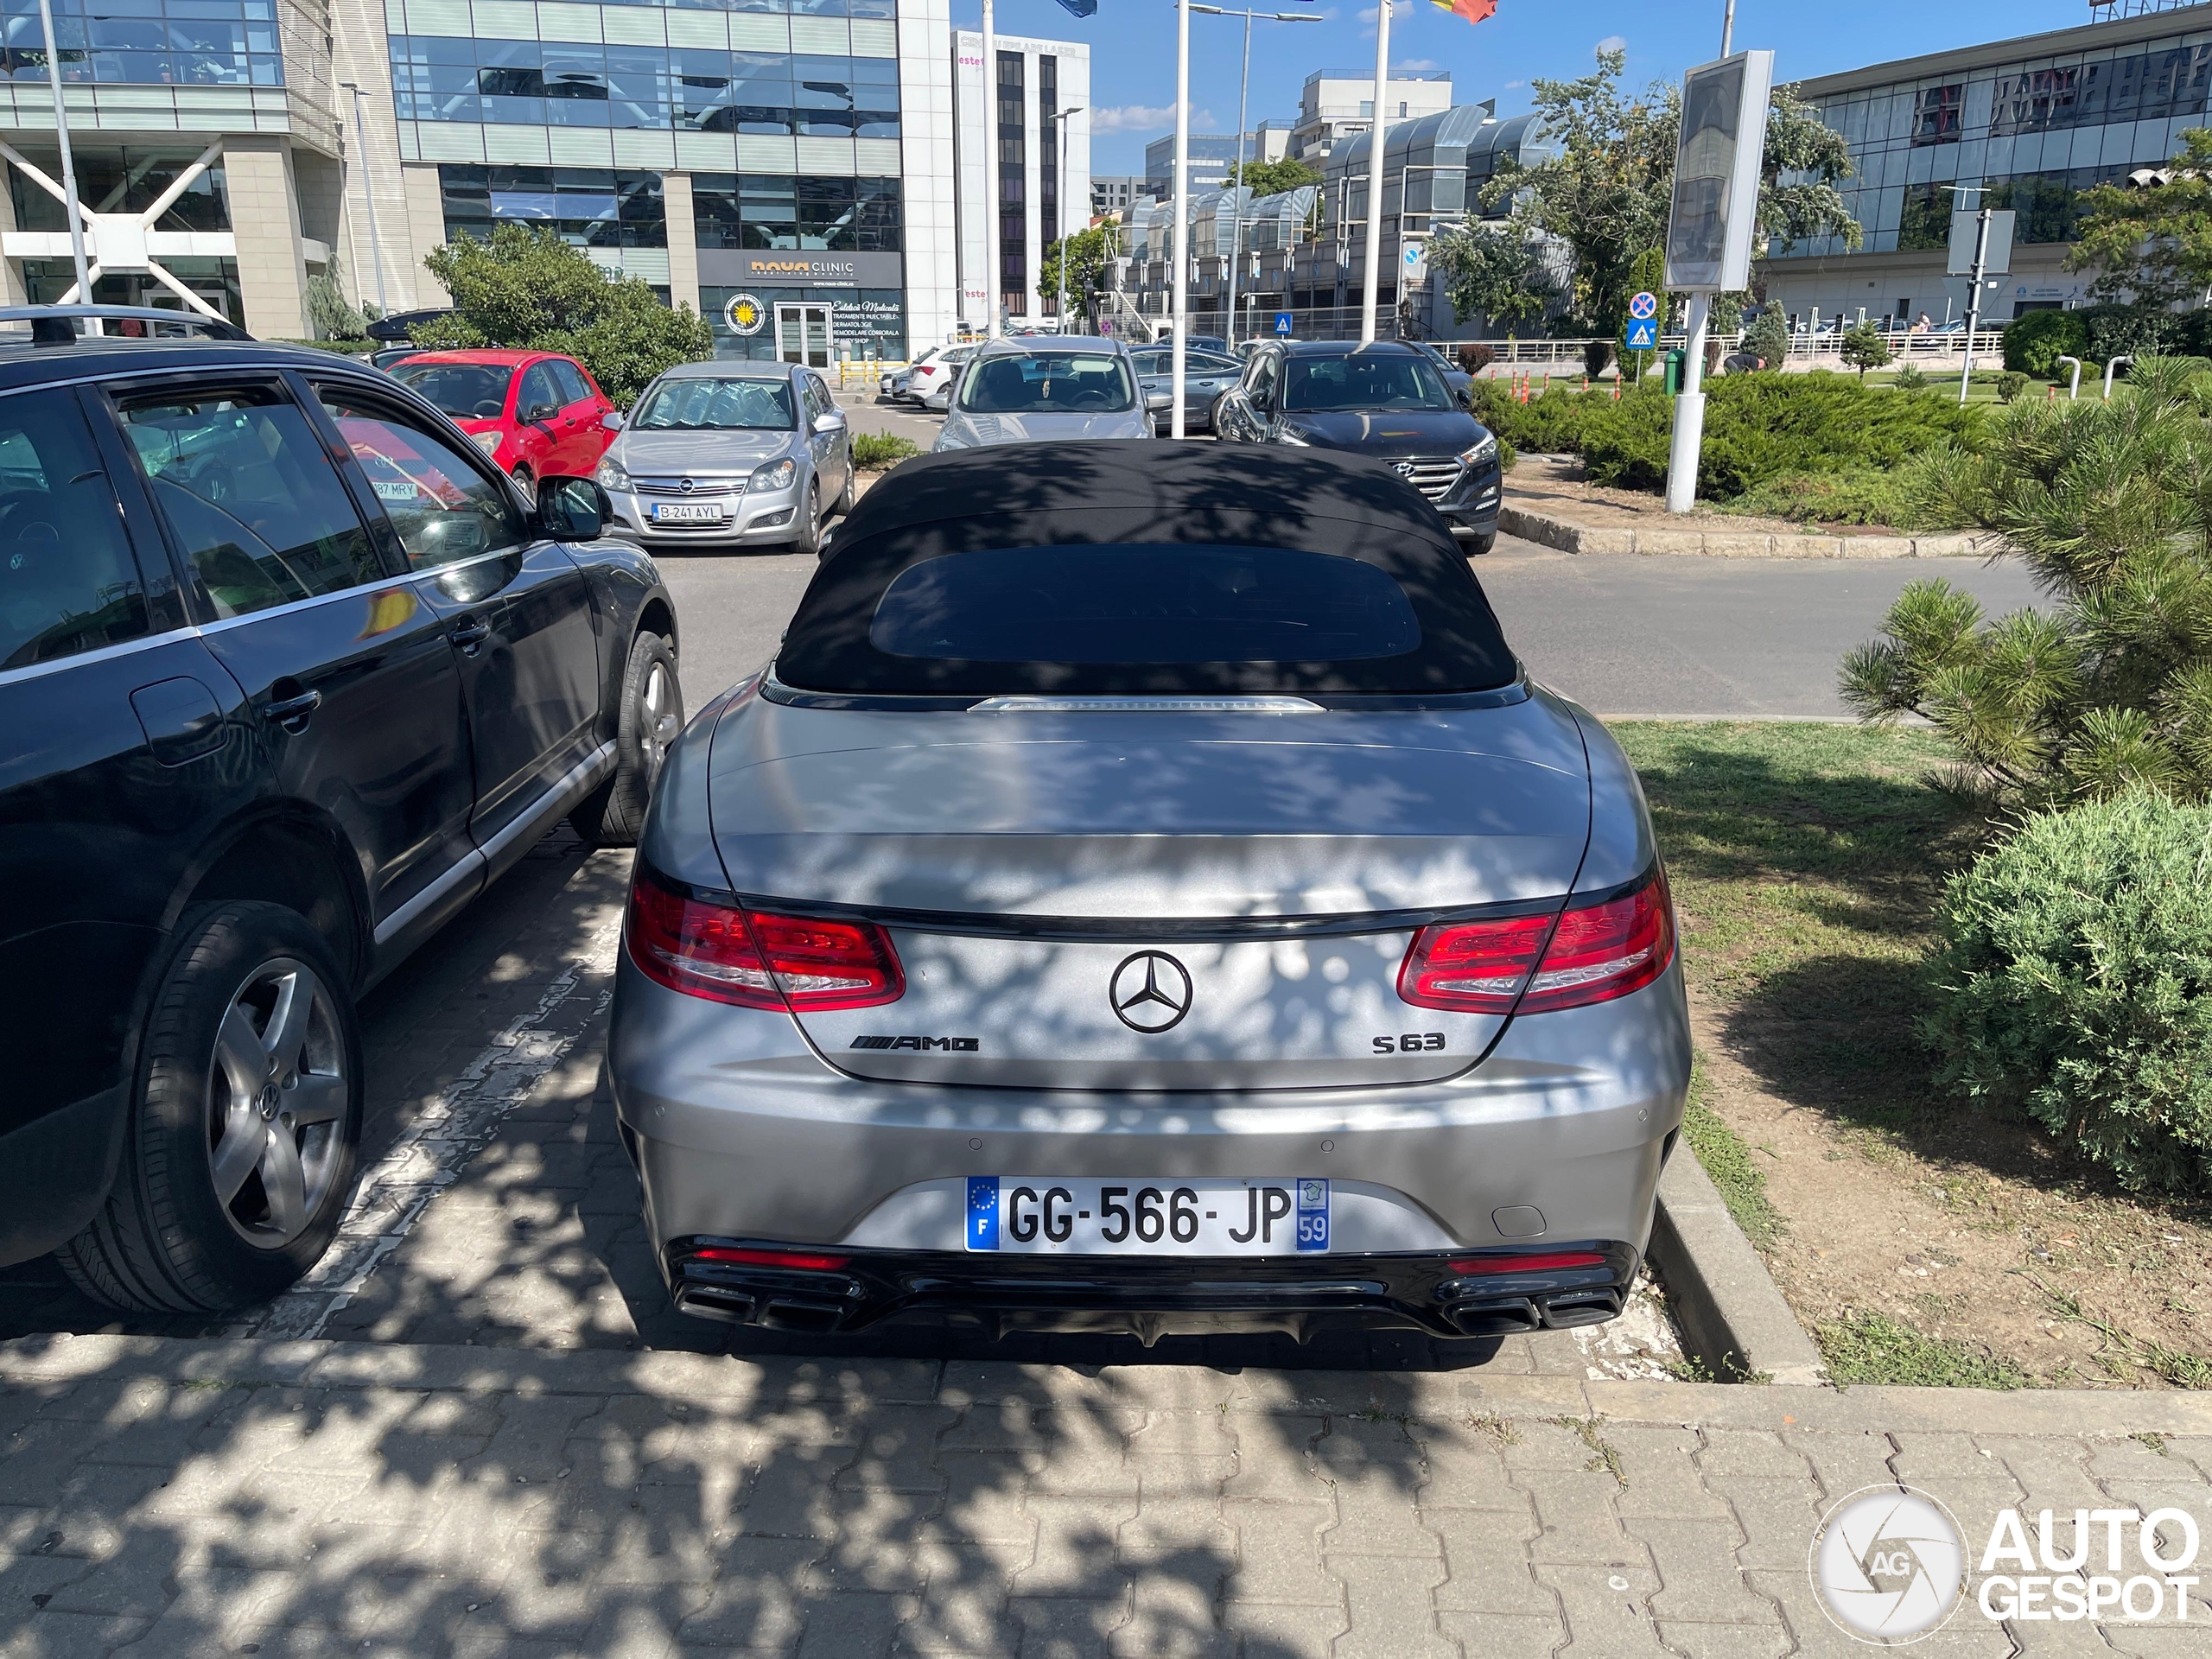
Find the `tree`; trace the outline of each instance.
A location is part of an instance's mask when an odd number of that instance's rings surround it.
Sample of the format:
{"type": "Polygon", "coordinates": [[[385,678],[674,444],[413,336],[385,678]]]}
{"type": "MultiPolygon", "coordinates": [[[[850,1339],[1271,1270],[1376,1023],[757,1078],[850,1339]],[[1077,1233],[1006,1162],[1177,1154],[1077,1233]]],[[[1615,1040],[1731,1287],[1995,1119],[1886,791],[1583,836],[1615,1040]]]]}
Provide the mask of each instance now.
{"type": "Polygon", "coordinates": [[[1542,239],[1510,219],[1502,224],[1473,220],[1450,226],[1431,238],[1429,258],[1446,276],[1447,294],[1459,323],[1478,315],[1506,326],[1539,321],[1561,296],[1557,283],[1544,262],[1542,239]]]}
{"type": "Polygon", "coordinates": [[[2196,127],[2182,133],[2182,147],[2164,171],[2165,181],[2137,188],[2117,182],[2094,187],[2080,198],[2086,209],[2064,264],[2069,270],[2095,270],[2101,272],[2090,287],[2094,298],[2131,301],[2157,311],[2199,303],[2212,284],[2212,130],[2196,127]]]}
{"type": "Polygon", "coordinates": [[[1079,231],[1047,245],[1039,262],[1039,296],[1055,299],[1059,292],[1060,265],[1064,254],[1067,261],[1066,290],[1071,309],[1087,302],[1115,252],[1116,230],[1109,226],[1079,231]]]}
{"type": "Polygon", "coordinates": [[[1296,160],[1287,158],[1271,162],[1246,162],[1231,164],[1225,182],[1229,186],[1248,185],[1255,198],[1284,193],[1306,186],[1319,186],[1323,181],[1323,173],[1296,160]]]}
{"type": "MultiPolygon", "coordinates": [[[[1596,72],[1574,81],[1535,80],[1535,100],[1547,137],[1560,147],[1560,156],[1530,167],[1506,162],[1480,190],[1484,207],[1513,202],[1513,216],[1525,229],[1556,237],[1570,251],[1572,271],[1570,327],[1580,333],[1616,337],[1624,321],[1637,257],[1662,245],[1670,206],[1680,111],[1679,87],[1655,83],[1639,98],[1624,98],[1618,88],[1625,53],[1600,50],[1596,72]]],[[[1853,172],[1849,149],[1842,136],[1824,125],[1789,86],[1771,94],[1753,246],[1834,235],[1855,250],[1862,237],[1835,182],[1853,172]]],[[[1740,296],[1724,296],[1716,306],[1717,320],[1726,327],[1742,302],[1740,296]]]]}
{"type": "Polygon", "coordinates": [[[2037,807],[2145,788],[2191,799],[2212,794],[2212,431],[2203,417],[2209,378],[2190,359],[2145,357],[2116,399],[2018,403],[1998,413],[1980,451],[1953,448],[1917,469],[1918,487],[1942,517],[1995,529],[2055,603],[2045,612],[2024,610],[1989,623],[1971,595],[1939,579],[1909,584],[1885,618],[1883,637],[1849,653],[1840,668],[1843,698],[1863,719],[1881,723],[1910,713],[1929,720],[1957,755],[1955,783],[2005,806],[2037,807]]]}
{"type": "Polygon", "coordinates": [[[572,356],[584,364],[610,400],[626,410],[650,381],[669,367],[714,355],[712,328],[688,308],[665,306],[643,281],[609,275],[553,232],[510,223],[495,226],[488,242],[465,236],[430,251],[424,264],[454,298],[451,314],[414,327],[411,337],[420,345],[435,348],[500,347],[550,351],[572,356]]]}
{"type": "Polygon", "coordinates": [[[1768,369],[1778,369],[1783,366],[1789,350],[1789,335],[1787,321],[1778,306],[1770,303],[1764,308],[1745,333],[1740,349],[1758,358],[1768,369]]]}
{"type": "Polygon", "coordinates": [[[1846,332],[1840,343],[1840,355],[1844,365],[1857,367],[1862,383],[1867,369],[1884,366],[1891,360],[1892,355],[1883,331],[1871,322],[1861,322],[1846,332]]]}
{"type": "Polygon", "coordinates": [[[374,305],[365,304],[358,309],[346,300],[335,280],[325,274],[309,277],[304,285],[303,296],[308,320],[319,338],[338,340],[356,340],[367,338],[366,323],[379,315],[374,305]]]}

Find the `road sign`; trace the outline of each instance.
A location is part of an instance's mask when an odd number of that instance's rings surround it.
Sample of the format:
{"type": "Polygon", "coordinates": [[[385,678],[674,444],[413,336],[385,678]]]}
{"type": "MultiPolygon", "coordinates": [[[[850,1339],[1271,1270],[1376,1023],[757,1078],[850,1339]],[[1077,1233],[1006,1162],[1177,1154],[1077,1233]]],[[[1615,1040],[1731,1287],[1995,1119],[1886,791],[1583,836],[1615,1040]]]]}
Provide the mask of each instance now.
{"type": "Polygon", "coordinates": [[[1626,324],[1623,337],[1623,350],[1627,351],[1647,351],[1656,349],[1658,337],[1658,324],[1656,317],[1632,317],[1626,324]]]}
{"type": "Polygon", "coordinates": [[[1402,264],[1404,286],[1408,289],[1426,283],[1427,274],[1427,258],[1426,239],[1406,237],[1402,243],[1402,264]]]}
{"type": "Polygon", "coordinates": [[[1279,337],[1287,338],[1292,334],[1294,321],[1293,314],[1287,311],[1280,311],[1274,314],[1274,332],[1279,337]]]}
{"type": "MultiPolygon", "coordinates": [[[[1967,275],[1972,271],[1980,239],[1980,210],[1967,210],[1953,213],[1946,275],[1967,275]]],[[[1989,232],[1983,266],[1983,276],[2009,275],[2017,216],[2015,210],[1990,210],[1989,232]]]]}
{"type": "Polygon", "coordinates": [[[1633,295],[1629,303],[1629,316],[1636,320],[1649,320],[1657,317],[1658,298],[1652,292],[1645,291],[1633,295]]]}
{"type": "Polygon", "coordinates": [[[1771,51],[1746,52],[1691,69],[1685,75],[1674,186],[1667,239],[1665,287],[1672,291],[1714,294],[1747,288],[1773,63],[1771,51]]]}

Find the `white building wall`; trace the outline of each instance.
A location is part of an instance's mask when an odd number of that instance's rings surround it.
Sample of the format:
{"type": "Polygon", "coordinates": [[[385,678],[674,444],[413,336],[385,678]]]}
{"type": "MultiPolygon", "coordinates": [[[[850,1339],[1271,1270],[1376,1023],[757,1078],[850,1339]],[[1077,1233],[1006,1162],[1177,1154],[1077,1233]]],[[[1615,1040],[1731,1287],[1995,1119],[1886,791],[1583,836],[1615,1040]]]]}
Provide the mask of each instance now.
{"type": "MultiPolygon", "coordinates": [[[[1084,229],[1090,213],[1090,79],[1088,46],[1077,42],[999,34],[994,41],[997,52],[1021,52],[1024,60],[1025,170],[1027,308],[1008,319],[1014,326],[1033,326],[1047,321],[1041,297],[1034,292],[1048,240],[1044,235],[1041,188],[1045,143],[1057,142],[1052,133],[1039,131],[1040,56],[1056,59],[1058,108],[1082,110],[1068,122],[1066,161],[1058,191],[1060,234],[1084,229]]],[[[953,33],[951,58],[956,64],[955,143],[958,197],[957,236],[961,320],[977,331],[987,327],[996,290],[994,223],[985,193],[985,144],[995,141],[993,89],[982,60],[981,32],[961,30],[953,33]]]]}
{"type": "Polygon", "coordinates": [[[354,303],[378,303],[381,268],[383,305],[397,313],[444,302],[441,294],[417,298],[417,287],[435,288],[420,262],[430,247],[416,248],[411,236],[392,91],[386,20],[381,0],[339,0],[332,6],[334,107],[342,124],[344,217],[334,256],[347,274],[340,285],[354,303]],[[361,117],[368,139],[364,151],[346,81],[355,83],[363,92],[361,117]],[[372,195],[375,235],[371,234],[369,206],[372,195]]]}
{"type": "Polygon", "coordinates": [[[908,351],[912,356],[952,336],[962,313],[955,173],[953,87],[948,0],[899,0],[899,65],[901,105],[901,156],[908,351]]]}

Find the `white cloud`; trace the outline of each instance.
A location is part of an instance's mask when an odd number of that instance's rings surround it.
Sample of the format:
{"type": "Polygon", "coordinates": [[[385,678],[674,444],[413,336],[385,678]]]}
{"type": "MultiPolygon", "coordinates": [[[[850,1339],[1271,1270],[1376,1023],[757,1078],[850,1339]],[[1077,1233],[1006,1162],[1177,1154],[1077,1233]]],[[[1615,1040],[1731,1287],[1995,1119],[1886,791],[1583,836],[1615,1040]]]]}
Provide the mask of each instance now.
{"type": "Polygon", "coordinates": [[[1435,70],[1442,66],[1436,60],[1428,59],[1412,59],[1401,61],[1395,65],[1394,73],[1407,73],[1435,70]]]}
{"type": "Polygon", "coordinates": [[[1624,37],[1616,35],[1607,36],[1597,42],[1594,51],[1600,53],[1624,51],[1628,44],[1624,37]]]}
{"type": "Polygon", "coordinates": [[[1526,83],[1520,80],[1511,80],[1503,84],[1503,90],[1516,90],[1524,87],[1526,83]]]}
{"type": "MultiPolygon", "coordinates": [[[[1176,119],[1176,105],[1150,106],[1133,105],[1096,108],[1091,113],[1090,129],[1096,135],[1124,132],[1149,133],[1172,130],[1176,119]]],[[[1193,130],[1209,129],[1215,124],[1211,112],[1201,110],[1192,111],[1191,121],[1193,130]]]]}

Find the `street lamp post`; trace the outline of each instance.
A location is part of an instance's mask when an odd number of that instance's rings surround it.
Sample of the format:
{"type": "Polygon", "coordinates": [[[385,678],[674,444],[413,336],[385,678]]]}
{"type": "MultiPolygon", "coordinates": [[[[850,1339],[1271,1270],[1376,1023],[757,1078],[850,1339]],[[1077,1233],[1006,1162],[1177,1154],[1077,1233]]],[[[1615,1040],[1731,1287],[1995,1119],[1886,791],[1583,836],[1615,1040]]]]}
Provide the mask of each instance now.
{"type": "Polygon", "coordinates": [[[1362,344],[1371,343],[1376,338],[1382,231],[1389,29],[1393,0],[1378,0],[1376,59],[1371,104],[1373,118],[1369,134],[1370,147],[1367,231],[1363,284],[1362,344]]]}
{"type": "Polygon", "coordinates": [[[1173,263],[1173,322],[1171,346],[1171,436],[1179,441],[1186,435],[1184,403],[1186,371],[1186,338],[1189,248],[1187,188],[1189,127],[1189,29],[1191,0],[1177,0],[1178,35],[1176,117],[1172,191],[1173,213],[1171,251],[1173,263]]]}
{"type": "MultiPolygon", "coordinates": [[[[1273,21],[1287,22],[1317,22],[1323,20],[1316,15],[1279,12],[1262,14],[1249,7],[1240,11],[1211,4],[1192,4],[1191,10],[1208,15],[1242,16],[1245,21],[1237,131],[1240,155],[1243,155],[1248,110],[1249,55],[1253,19],[1264,15],[1273,21]]],[[[1226,343],[1233,347],[1237,276],[1241,255],[1242,209],[1232,207],[1232,241],[1224,313],[1226,343]]],[[[1237,185],[1248,188],[1242,165],[1238,170],[1237,185]]]]}
{"type": "Polygon", "coordinates": [[[378,232],[373,201],[373,182],[369,166],[369,151],[363,111],[364,92],[356,82],[346,81],[340,84],[352,94],[365,209],[379,315],[389,315],[378,232]]]}
{"type": "Polygon", "coordinates": [[[1060,235],[1058,241],[1057,315],[1061,335],[1067,334],[1066,284],[1069,236],[1067,229],[1068,208],[1067,128],[1065,124],[1070,118],[1083,112],[1083,105],[1057,112],[1054,118],[1058,126],[1058,183],[1060,235]]]}
{"type": "MultiPolygon", "coordinates": [[[[93,302],[90,270],[84,238],[83,216],[78,194],[50,0],[40,0],[40,10],[52,100],[56,124],[61,169],[75,276],[77,303],[88,305],[93,302]]],[[[97,334],[104,331],[97,320],[88,320],[86,332],[97,334]]]]}
{"type": "Polygon", "coordinates": [[[994,0],[982,0],[982,45],[985,132],[984,180],[986,200],[985,207],[987,338],[1001,338],[1000,296],[1003,284],[1002,209],[1000,199],[1000,144],[999,88],[996,66],[994,0]]]}

